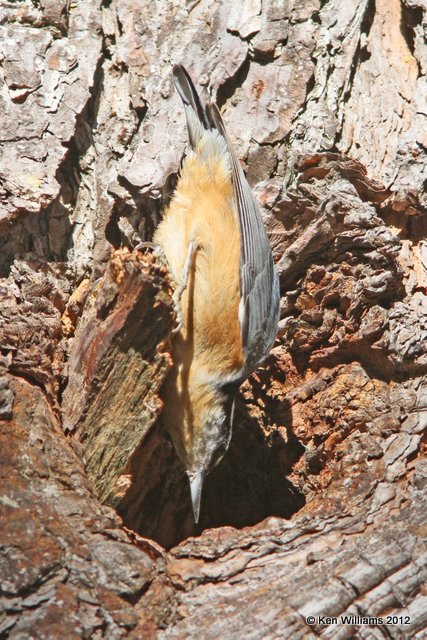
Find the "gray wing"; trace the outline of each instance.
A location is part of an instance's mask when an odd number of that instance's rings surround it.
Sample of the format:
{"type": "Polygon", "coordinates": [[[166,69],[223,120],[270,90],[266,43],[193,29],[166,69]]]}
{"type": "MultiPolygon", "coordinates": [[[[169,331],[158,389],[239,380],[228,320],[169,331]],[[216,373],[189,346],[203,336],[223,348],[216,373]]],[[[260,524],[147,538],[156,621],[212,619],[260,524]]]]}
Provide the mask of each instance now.
{"type": "Polygon", "coordinates": [[[276,336],[279,317],[280,292],[278,276],[273,260],[271,250],[257,204],[233,148],[217,107],[212,103],[207,110],[208,115],[217,129],[226,140],[231,162],[232,176],[241,235],[240,280],[240,291],[241,295],[239,311],[243,351],[245,360],[245,371],[247,375],[256,368],[269,352],[276,336]]]}

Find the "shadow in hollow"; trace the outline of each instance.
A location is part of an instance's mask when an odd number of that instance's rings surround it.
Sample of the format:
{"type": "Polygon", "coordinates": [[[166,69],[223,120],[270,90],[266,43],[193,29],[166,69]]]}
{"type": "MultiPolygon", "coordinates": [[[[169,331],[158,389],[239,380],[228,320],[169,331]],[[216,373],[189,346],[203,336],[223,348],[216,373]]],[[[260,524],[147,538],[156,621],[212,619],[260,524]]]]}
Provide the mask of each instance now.
{"type": "MultiPolygon", "coordinates": [[[[269,516],[288,518],[305,504],[304,497],[286,477],[292,466],[302,453],[304,447],[294,438],[289,438],[287,443],[268,442],[256,419],[251,417],[242,402],[238,402],[232,438],[228,452],[220,463],[206,479],[202,497],[201,515],[199,525],[194,524],[187,476],[160,421],[131,460],[129,471],[132,478],[132,483],[126,494],[116,506],[126,526],[170,548],[189,536],[201,534],[202,529],[229,525],[239,527],[252,525],[269,516]]],[[[287,427],[290,432],[290,411],[285,409],[287,427]]]]}

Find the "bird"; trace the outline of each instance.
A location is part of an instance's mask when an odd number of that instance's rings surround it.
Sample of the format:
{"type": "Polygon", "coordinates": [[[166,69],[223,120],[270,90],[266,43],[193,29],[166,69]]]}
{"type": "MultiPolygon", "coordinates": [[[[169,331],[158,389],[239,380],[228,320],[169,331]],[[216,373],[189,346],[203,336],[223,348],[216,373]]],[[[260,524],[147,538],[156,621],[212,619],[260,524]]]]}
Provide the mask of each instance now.
{"type": "Polygon", "coordinates": [[[205,478],[226,453],[231,439],[235,397],[240,386],[267,356],[275,340],[279,317],[280,292],[278,276],[258,206],[233,147],[216,104],[211,101],[203,105],[190,76],[183,65],[173,65],[172,76],[174,85],[183,103],[187,125],[190,147],[183,159],[174,193],[155,232],[153,240],[165,257],[176,287],[175,296],[179,320],[173,339],[172,352],[173,364],[163,387],[163,420],[189,479],[194,522],[199,522],[202,489],[205,478]]]}

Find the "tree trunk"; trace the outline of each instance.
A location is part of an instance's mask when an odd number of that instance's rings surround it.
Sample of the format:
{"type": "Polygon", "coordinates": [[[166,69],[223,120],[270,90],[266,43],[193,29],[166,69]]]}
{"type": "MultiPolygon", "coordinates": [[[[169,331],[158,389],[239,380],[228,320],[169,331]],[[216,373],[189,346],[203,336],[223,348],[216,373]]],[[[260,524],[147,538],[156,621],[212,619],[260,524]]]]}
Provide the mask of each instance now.
{"type": "Polygon", "coordinates": [[[426,129],[427,8],[424,0],[323,0],[187,2],[21,0],[0,3],[2,62],[1,210],[0,415],[1,452],[0,531],[0,638],[423,638],[427,632],[425,430],[427,423],[427,304],[426,129]],[[172,62],[183,62],[202,92],[207,87],[218,104],[262,210],[280,274],[282,297],[279,337],[267,362],[241,387],[230,451],[206,481],[199,526],[192,519],[188,482],[162,423],[161,387],[169,369],[173,324],[172,283],[162,259],[134,245],[150,239],[174,186],[186,140],[185,118],[171,82],[172,62]]]}

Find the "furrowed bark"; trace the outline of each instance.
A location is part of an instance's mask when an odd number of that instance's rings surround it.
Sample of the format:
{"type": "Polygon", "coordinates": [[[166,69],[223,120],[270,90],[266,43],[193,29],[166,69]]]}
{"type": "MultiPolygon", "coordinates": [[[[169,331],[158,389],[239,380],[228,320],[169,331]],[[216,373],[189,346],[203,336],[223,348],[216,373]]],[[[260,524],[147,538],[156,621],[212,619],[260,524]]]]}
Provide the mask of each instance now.
{"type": "Polygon", "coordinates": [[[0,452],[0,637],[137,638],[422,638],[426,632],[426,483],[425,436],[427,408],[427,231],[425,178],[426,8],[422,0],[293,0],[289,2],[177,2],[136,3],[131,0],[60,2],[19,0],[0,8],[2,134],[0,138],[0,452]],[[172,283],[161,260],[134,248],[140,240],[150,240],[175,183],[186,139],[184,114],[172,86],[170,68],[175,61],[185,65],[202,92],[207,87],[217,102],[263,212],[281,279],[282,309],[278,339],[267,362],[241,387],[230,450],[205,483],[199,527],[192,522],[188,483],[162,422],[161,386],[169,368],[173,324],[172,283]],[[347,623],[330,619],[348,614],[347,623]],[[362,617],[379,618],[362,625],[362,617]]]}

